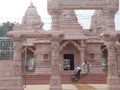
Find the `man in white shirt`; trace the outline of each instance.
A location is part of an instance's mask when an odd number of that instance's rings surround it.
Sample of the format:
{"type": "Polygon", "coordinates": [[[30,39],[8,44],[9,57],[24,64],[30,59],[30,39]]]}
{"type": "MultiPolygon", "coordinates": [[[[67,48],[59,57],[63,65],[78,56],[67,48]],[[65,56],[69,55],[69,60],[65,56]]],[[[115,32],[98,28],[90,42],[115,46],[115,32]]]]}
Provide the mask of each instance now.
{"type": "Polygon", "coordinates": [[[84,73],[86,74],[84,75],[88,75],[89,72],[90,74],[90,69],[91,65],[89,61],[85,60],[82,64],[84,73]]]}
{"type": "Polygon", "coordinates": [[[77,66],[76,66],[74,70],[75,76],[79,79],[80,79],[81,67],[77,66]]]}

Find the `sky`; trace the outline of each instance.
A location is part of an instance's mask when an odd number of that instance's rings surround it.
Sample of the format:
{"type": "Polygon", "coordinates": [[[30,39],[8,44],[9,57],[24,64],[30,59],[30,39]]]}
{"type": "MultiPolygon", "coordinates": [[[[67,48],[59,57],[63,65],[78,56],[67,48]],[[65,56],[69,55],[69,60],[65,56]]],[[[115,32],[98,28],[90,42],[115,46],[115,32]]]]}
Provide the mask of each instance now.
{"type": "MultiPolygon", "coordinates": [[[[28,7],[31,3],[31,1],[32,1],[34,6],[35,6],[37,10],[39,15],[41,16],[41,20],[44,22],[44,26],[43,28],[47,30],[49,30],[51,27],[51,18],[47,11],[47,0],[4,0],[0,0],[0,23],[6,22],[8,21],[13,22],[20,23],[22,22],[22,18],[24,15],[28,7]]],[[[82,27],[88,29],[90,25],[91,17],[93,15],[94,11],[86,11],[80,10],[82,11],[76,11],[76,15],[80,18],[78,19],[82,27]]],[[[120,11],[118,11],[115,17],[115,28],[116,30],[120,30],[120,11]]]]}

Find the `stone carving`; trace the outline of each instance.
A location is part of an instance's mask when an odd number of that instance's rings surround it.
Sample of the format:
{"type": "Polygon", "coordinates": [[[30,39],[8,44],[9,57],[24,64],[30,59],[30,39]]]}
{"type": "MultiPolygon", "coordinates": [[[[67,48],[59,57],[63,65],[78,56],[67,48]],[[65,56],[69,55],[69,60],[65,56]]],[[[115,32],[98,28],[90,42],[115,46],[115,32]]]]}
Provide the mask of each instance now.
{"type": "Polygon", "coordinates": [[[57,80],[53,80],[53,85],[57,85],[57,80]]]}
{"type": "Polygon", "coordinates": [[[59,0],[48,0],[48,4],[49,8],[48,9],[54,10],[55,8],[55,10],[59,8],[59,0]]]}
{"type": "Polygon", "coordinates": [[[119,2],[119,0],[113,0],[115,1],[111,0],[108,0],[107,4],[111,6],[115,6],[116,5],[117,6],[119,2]]]}
{"type": "Polygon", "coordinates": [[[63,43],[60,47],[60,52],[67,44],[71,43],[80,51],[81,50],[79,44],[74,41],[67,41],[63,43]]]}
{"type": "Polygon", "coordinates": [[[116,77],[112,78],[109,77],[109,83],[107,83],[111,86],[113,86],[120,85],[120,80],[119,82],[120,79],[116,77]]]}
{"type": "Polygon", "coordinates": [[[111,70],[112,74],[111,72],[112,76],[113,76],[117,74],[116,70],[116,66],[117,65],[113,64],[112,63],[111,70]]]}
{"type": "Polygon", "coordinates": [[[19,86],[19,82],[16,80],[14,80],[13,85],[15,86],[19,86]]]}
{"type": "Polygon", "coordinates": [[[20,50],[21,49],[21,45],[20,42],[14,42],[13,44],[13,48],[16,50],[20,50]]]}
{"type": "MultiPolygon", "coordinates": [[[[74,11],[75,10],[64,10],[62,14],[63,16],[67,18],[76,17],[74,11]]],[[[76,19],[77,21],[77,18],[76,19]]]]}
{"type": "Polygon", "coordinates": [[[116,50],[117,49],[115,44],[113,43],[112,43],[108,46],[108,50],[116,50]]]}
{"type": "Polygon", "coordinates": [[[54,75],[57,75],[58,74],[58,70],[59,70],[57,65],[55,64],[53,67],[53,71],[54,75]]]}
{"type": "Polygon", "coordinates": [[[55,42],[57,43],[53,43],[52,46],[52,50],[58,50],[59,48],[59,43],[55,42]]]}
{"type": "MultiPolygon", "coordinates": [[[[59,10],[58,9],[59,6],[56,2],[56,5],[53,1],[52,3],[52,0],[48,0],[48,8],[49,6],[48,10],[49,14],[53,15],[56,14],[58,15],[59,14],[59,10]],[[54,8],[55,5],[56,8],[54,8]]],[[[52,17],[53,17],[53,16],[52,15],[52,17]]]]}
{"type": "Polygon", "coordinates": [[[21,70],[19,65],[15,65],[14,69],[15,67],[15,76],[18,76],[22,74],[20,72],[21,70]]]}
{"type": "Polygon", "coordinates": [[[32,28],[35,30],[42,29],[42,28],[44,24],[43,22],[39,23],[36,23],[36,22],[32,24],[32,28]]]}

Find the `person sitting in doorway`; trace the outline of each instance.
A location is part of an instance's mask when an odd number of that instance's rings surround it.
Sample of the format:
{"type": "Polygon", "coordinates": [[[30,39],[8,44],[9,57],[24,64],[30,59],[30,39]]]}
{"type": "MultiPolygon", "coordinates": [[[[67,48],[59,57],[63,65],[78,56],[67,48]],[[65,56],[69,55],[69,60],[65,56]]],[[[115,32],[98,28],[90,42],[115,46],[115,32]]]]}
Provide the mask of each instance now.
{"type": "Polygon", "coordinates": [[[64,64],[64,68],[65,72],[67,70],[69,70],[69,68],[67,64],[64,64]]]}

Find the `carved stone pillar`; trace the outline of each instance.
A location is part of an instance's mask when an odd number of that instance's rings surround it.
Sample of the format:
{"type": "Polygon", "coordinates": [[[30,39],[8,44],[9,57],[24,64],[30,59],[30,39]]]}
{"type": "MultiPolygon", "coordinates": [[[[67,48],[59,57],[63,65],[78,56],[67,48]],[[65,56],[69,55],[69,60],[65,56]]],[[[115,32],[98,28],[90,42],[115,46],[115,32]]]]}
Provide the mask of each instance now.
{"type": "Polygon", "coordinates": [[[12,85],[14,86],[9,86],[13,88],[14,89],[8,89],[11,90],[24,90],[23,86],[22,73],[22,41],[25,39],[24,36],[20,35],[13,35],[10,37],[13,41],[13,46],[14,50],[13,59],[13,80],[10,82],[15,84],[12,85]]]}
{"type": "Polygon", "coordinates": [[[119,66],[120,62],[120,45],[118,43],[117,48],[117,56],[118,68],[118,75],[120,71],[120,64],[119,66]]]}
{"type": "Polygon", "coordinates": [[[35,63],[36,61],[35,66],[35,71],[36,73],[40,72],[40,66],[43,65],[43,61],[44,62],[42,58],[41,51],[41,49],[40,44],[35,44],[35,49],[36,47],[35,54],[35,63]]]}
{"type": "Polygon", "coordinates": [[[43,56],[44,52],[43,50],[45,49],[41,46],[43,44],[39,45],[41,44],[36,44],[35,46],[36,48],[36,52],[35,50],[36,56],[35,54],[36,58],[36,62],[40,65],[37,66],[39,66],[43,65],[44,61],[44,56],[43,58],[44,54],[43,56]]]}
{"type": "Polygon", "coordinates": [[[15,76],[17,77],[21,77],[22,73],[22,58],[21,49],[22,51],[21,41],[19,40],[14,40],[13,45],[14,51],[13,58],[15,66],[15,76]]]}
{"type": "Polygon", "coordinates": [[[55,14],[51,16],[52,18],[52,30],[58,30],[59,28],[58,29],[59,23],[59,15],[57,14],[55,14]]]}
{"type": "Polygon", "coordinates": [[[108,3],[109,7],[108,8],[103,10],[104,13],[106,18],[106,30],[103,36],[104,36],[104,40],[107,40],[108,46],[108,76],[107,78],[108,90],[120,90],[120,78],[118,76],[118,69],[117,56],[116,51],[117,53],[116,47],[116,43],[117,35],[115,31],[115,27],[114,18],[117,11],[118,10],[117,7],[113,7],[114,5],[113,6],[114,2],[117,6],[116,2],[118,1],[115,1],[111,2],[111,0],[108,1],[109,5],[108,3]]]}
{"type": "Polygon", "coordinates": [[[111,34],[107,34],[103,36],[107,37],[105,39],[107,40],[108,44],[107,43],[108,47],[108,77],[107,78],[108,90],[120,90],[120,78],[118,76],[118,68],[117,55],[116,40],[117,36],[115,32],[111,34]]]}
{"type": "Polygon", "coordinates": [[[62,9],[61,11],[59,4],[60,6],[60,1],[58,0],[48,0],[48,2],[47,2],[49,9],[48,7],[48,11],[52,18],[52,31],[54,31],[57,33],[52,34],[51,47],[51,70],[52,74],[51,72],[50,86],[50,90],[62,90],[61,82],[60,71],[59,73],[60,67],[60,59],[59,50],[60,46],[59,44],[60,36],[58,32],[55,31],[59,31],[59,19],[61,12],[62,14],[62,9]]]}
{"type": "Polygon", "coordinates": [[[81,40],[81,45],[80,56],[81,56],[80,59],[81,57],[80,65],[82,69],[83,74],[84,72],[84,68],[83,70],[82,63],[84,62],[85,58],[85,44],[84,40],[81,40]]]}
{"type": "Polygon", "coordinates": [[[62,90],[61,82],[60,71],[59,72],[60,68],[60,57],[59,50],[60,46],[59,39],[60,41],[59,36],[60,35],[52,35],[51,46],[51,72],[50,85],[50,90],[62,90]]]}
{"type": "Polygon", "coordinates": [[[48,11],[51,16],[52,20],[52,30],[58,31],[59,29],[59,19],[60,15],[62,12],[63,11],[62,8],[60,8],[59,4],[60,6],[60,1],[58,0],[48,0],[47,5],[48,3],[47,7],[48,5],[48,11]]]}

